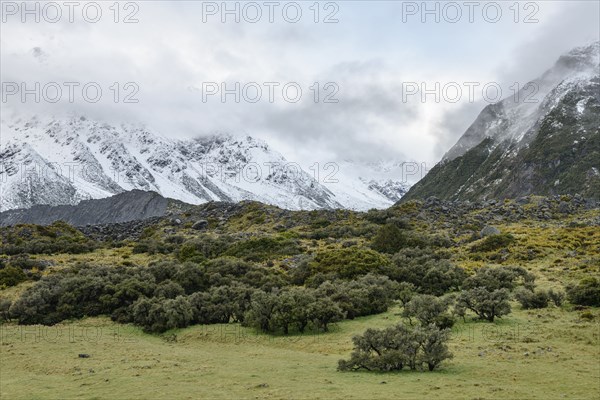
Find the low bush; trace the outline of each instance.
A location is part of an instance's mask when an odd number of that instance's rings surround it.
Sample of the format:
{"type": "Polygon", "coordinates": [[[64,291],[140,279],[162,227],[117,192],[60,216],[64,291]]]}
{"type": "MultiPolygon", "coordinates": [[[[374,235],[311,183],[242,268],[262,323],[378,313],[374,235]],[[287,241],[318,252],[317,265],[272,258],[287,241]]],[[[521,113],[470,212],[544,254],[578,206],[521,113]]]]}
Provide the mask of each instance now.
{"type": "Polygon", "coordinates": [[[587,306],[600,306],[600,280],[594,277],[588,277],[581,280],[578,284],[569,286],[567,288],[567,299],[573,304],[587,306]]]}
{"type": "Polygon", "coordinates": [[[182,244],[176,252],[176,256],[179,261],[184,262],[186,261],[201,262],[207,259],[212,259],[222,256],[226,251],[229,246],[233,243],[233,239],[228,236],[216,236],[207,234],[187,241],[182,244]]]}
{"type": "Polygon", "coordinates": [[[452,302],[450,298],[441,298],[429,295],[416,295],[404,306],[402,316],[408,318],[412,321],[413,318],[420,322],[422,326],[434,325],[441,329],[451,328],[454,324],[454,319],[448,312],[448,308],[452,302]]]}
{"type": "Polygon", "coordinates": [[[22,282],[27,280],[27,276],[22,269],[9,265],[1,269],[0,270],[0,287],[8,287],[15,286],[22,282]]]}
{"type": "Polygon", "coordinates": [[[385,270],[384,274],[399,282],[406,282],[410,283],[416,287],[419,293],[428,294],[439,296],[449,291],[459,289],[467,275],[463,269],[450,263],[448,260],[441,258],[441,256],[428,250],[411,249],[407,249],[396,254],[392,260],[392,267],[385,270]]]}
{"type": "Polygon", "coordinates": [[[469,310],[475,313],[481,319],[493,322],[496,317],[500,317],[509,314],[511,310],[509,302],[510,296],[509,290],[504,288],[490,291],[484,287],[478,287],[461,292],[457,300],[456,309],[458,315],[464,316],[464,310],[469,310]]]}
{"type": "Polygon", "coordinates": [[[61,221],[58,221],[48,226],[32,225],[19,225],[8,227],[0,228],[1,245],[0,246],[0,254],[12,255],[23,254],[59,254],[63,253],[72,254],[78,254],[90,252],[97,248],[98,244],[84,236],[82,233],[73,227],[61,221]]]}
{"type": "Polygon", "coordinates": [[[517,240],[510,234],[499,234],[486,237],[471,247],[471,252],[488,252],[506,248],[515,242],[517,240]]]}
{"type": "Polygon", "coordinates": [[[537,290],[533,291],[524,288],[520,288],[519,290],[515,291],[515,298],[521,305],[525,309],[538,309],[547,307],[550,299],[548,292],[541,290],[537,290]]]}
{"type": "Polygon", "coordinates": [[[278,258],[282,256],[291,256],[301,253],[301,249],[297,240],[284,238],[261,237],[235,243],[228,248],[224,255],[240,258],[246,261],[260,262],[278,258]]]}
{"type": "Polygon", "coordinates": [[[441,330],[435,325],[411,327],[400,324],[383,330],[368,329],[364,334],[353,337],[354,349],[349,360],[340,360],[338,364],[338,371],[355,371],[363,369],[369,371],[398,371],[407,367],[413,370],[423,370],[424,366],[430,371],[436,369],[443,361],[453,357],[446,346],[450,338],[450,330],[441,330]]]}
{"type": "Polygon", "coordinates": [[[328,281],[321,284],[316,290],[316,297],[328,297],[338,304],[348,319],[353,319],[357,317],[381,313],[387,311],[397,297],[399,292],[397,283],[384,276],[369,274],[350,281],[337,280],[332,282],[328,281]]]}
{"type": "Polygon", "coordinates": [[[475,274],[464,280],[464,289],[471,289],[481,287],[485,287],[489,292],[500,289],[506,289],[511,290],[520,284],[532,291],[534,285],[535,277],[530,273],[521,267],[483,267],[478,269],[475,274]]]}
{"type": "Polygon", "coordinates": [[[565,293],[561,291],[556,291],[552,289],[551,288],[548,292],[548,296],[551,301],[558,307],[562,306],[563,303],[565,298],[565,293]]]}
{"type": "Polygon", "coordinates": [[[317,253],[312,264],[312,274],[320,273],[331,274],[340,278],[349,279],[370,273],[382,273],[390,263],[388,258],[375,251],[368,249],[363,249],[355,247],[345,248],[321,251],[317,253]]]}

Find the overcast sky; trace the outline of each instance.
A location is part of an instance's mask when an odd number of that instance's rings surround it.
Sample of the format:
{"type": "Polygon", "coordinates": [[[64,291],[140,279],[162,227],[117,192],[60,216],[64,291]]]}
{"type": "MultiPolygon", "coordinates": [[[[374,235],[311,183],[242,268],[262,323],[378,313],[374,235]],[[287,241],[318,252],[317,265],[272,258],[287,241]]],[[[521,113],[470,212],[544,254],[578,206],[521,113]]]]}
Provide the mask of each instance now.
{"type": "Polygon", "coordinates": [[[491,99],[482,98],[482,85],[497,82],[507,98],[515,82],[521,86],[540,75],[565,51],[599,39],[600,13],[598,1],[563,1],[480,3],[472,9],[463,3],[427,2],[427,7],[440,13],[422,15],[422,2],[364,1],[312,2],[281,2],[273,8],[273,22],[269,22],[271,9],[262,0],[244,8],[244,3],[228,2],[229,9],[239,8],[239,23],[233,14],[222,15],[222,2],[164,2],[156,1],[121,3],[117,16],[111,2],[102,2],[102,16],[97,20],[94,5],[83,10],[83,2],[73,10],[73,22],[69,21],[69,7],[57,1],[62,16],[57,18],[56,7],[40,8],[39,23],[33,14],[22,14],[20,3],[2,2],[1,59],[0,72],[4,90],[7,82],[26,82],[29,88],[56,81],[64,90],[57,104],[47,101],[55,98],[51,86],[38,104],[28,95],[24,104],[18,94],[3,97],[2,108],[17,107],[38,113],[78,113],[115,122],[124,121],[144,123],[168,137],[183,138],[220,132],[251,135],[265,139],[289,159],[307,164],[351,159],[364,160],[411,160],[431,163],[439,160],[491,99]],[[461,99],[455,102],[457,92],[442,93],[438,103],[432,93],[423,100],[411,91],[414,84],[435,90],[435,82],[445,85],[455,81],[461,89],[461,99]],[[103,92],[101,100],[94,104],[82,98],[82,85],[95,81],[103,92]],[[223,102],[219,93],[209,95],[224,82],[232,90],[240,82],[240,103],[230,93],[223,102]],[[65,82],[78,82],[71,104],[65,82]],[[465,82],[478,82],[472,100],[465,82]],[[262,97],[256,103],[256,86],[261,87],[262,97]],[[298,86],[303,91],[299,101],[294,103],[298,86]],[[119,88],[118,102],[114,103],[115,83],[119,88]],[[124,103],[127,94],[139,103],[124,103]],[[273,102],[269,101],[269,84],[273,89],[273,102]],[[303,15],[296,18],[297,3],[303,15]],[[317,85],[320,99],[314,101],[317,85]],[[501,3],[501,16],[495,14],[501,3]],[[288,100],[282,90],[286,84],[288,100]]]}

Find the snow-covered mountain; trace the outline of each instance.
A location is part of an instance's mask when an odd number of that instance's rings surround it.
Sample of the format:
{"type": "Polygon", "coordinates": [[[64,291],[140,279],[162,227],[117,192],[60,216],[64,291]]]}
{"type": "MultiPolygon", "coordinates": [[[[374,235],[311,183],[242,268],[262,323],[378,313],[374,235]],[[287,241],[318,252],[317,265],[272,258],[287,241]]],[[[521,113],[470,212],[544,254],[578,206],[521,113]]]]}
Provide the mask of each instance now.
{"type": "Polygon", "coordinates": [[[398,201],[410,188],[410,182],[416,182],[419,178],[418,173],[419,167],[416,163],[404,162],[362,162],[350,160],[345,160],[335,164],[335,169],[332,165],[322,182],[322,183],[336,195],[336,199],[342,204],[352,204],[354,209],[366,210],[370,208],[376,208],[383,209],[398,201]]]}
{"type": "Polygon", "coordinates": [[[389,207],[407,190],[405,185],[395,180],[381,181],[379,175],[358,175],[346,168],[332,167],[334,174],[320,177],[305,171],[296,163],[290,162],[263,141],[251,137],[217,136],[186,140],[174,140],[144,127],[124,124],[113,125],[79,116],[70,118],[26,117],[3,111],[0,144],[0,211],[42,204],[54,205],[75,204],[85,199],[96,199],[135,189],[157,192],[164,196],[193,204],[215,201],[237,202],[244,200],[254,200],[290,209],[347,208],[360,210],[389,207]]]}
{"type": "Polygon", "coordinates": [[[587,46],[576,48],[559,58],[553,67],[521,90],[518,94],[486,107],[455,145],[447,152],[442,161],[433,168],[421,181],[414,185],[403,199],[422,198],[434,196],[450,199],[474,200],[489,198],[517,197],[531,194],[550,195],[555,194],[580,193],[590,197],[600,197],[600,41],[587,46]]]}

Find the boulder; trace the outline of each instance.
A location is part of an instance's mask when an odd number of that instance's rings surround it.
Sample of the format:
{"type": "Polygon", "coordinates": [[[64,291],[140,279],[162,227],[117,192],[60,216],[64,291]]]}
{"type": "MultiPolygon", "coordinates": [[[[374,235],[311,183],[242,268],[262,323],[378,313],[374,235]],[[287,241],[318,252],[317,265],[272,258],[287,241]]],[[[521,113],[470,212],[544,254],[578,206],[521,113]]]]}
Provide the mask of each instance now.
{"type": "Polygon", "coordinates": [[[497,228],[487,225],[489,226],[485,226],[480,232],[480,236],[483,237],[494,235],[497,235],[501,233],[497,228]]]}
{"type": "Polygon", "coordinates": [[[192,229],[197,230],[203,230],[207,229],[209,224],[208,221],[204,220],[199,220],[192,225],[192,229]]]}
{"type": "Polygon", "coordinates": [[[571,213],[571,208],[570,204],[564,201],[561,201],[559,204],[558,208],[559,212],[563,214],[567,214],[571,213]]]}

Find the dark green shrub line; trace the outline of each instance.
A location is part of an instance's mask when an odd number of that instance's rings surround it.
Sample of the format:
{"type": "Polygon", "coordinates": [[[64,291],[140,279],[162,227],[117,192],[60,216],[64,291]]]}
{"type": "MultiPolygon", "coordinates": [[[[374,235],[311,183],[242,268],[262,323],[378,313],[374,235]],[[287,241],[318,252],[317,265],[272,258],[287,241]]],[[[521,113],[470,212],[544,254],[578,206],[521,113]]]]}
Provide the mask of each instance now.
{"type": "Polygon", "coordinates": [[[290,286],[289,281],[277,270],[230,258],[219,258],[201,264],[162,262],[153,264],[148,267],[107,267],[82,265],[46,276],[26,291],[10,308],[10,315],[23,324],[54,324],[66,319],[109,314],[116,322],[140,324],[148,332],[159,332],[196,323],[202,324],[240,322],[268,333],[288,333],[291,327],[301,332],[310,324],[325,332],[330,324],[339,320],[386,311],[397,296],[397,284],[386,277],[367,275],[353,281],[326,281],[316,288],[290,286]]]}

